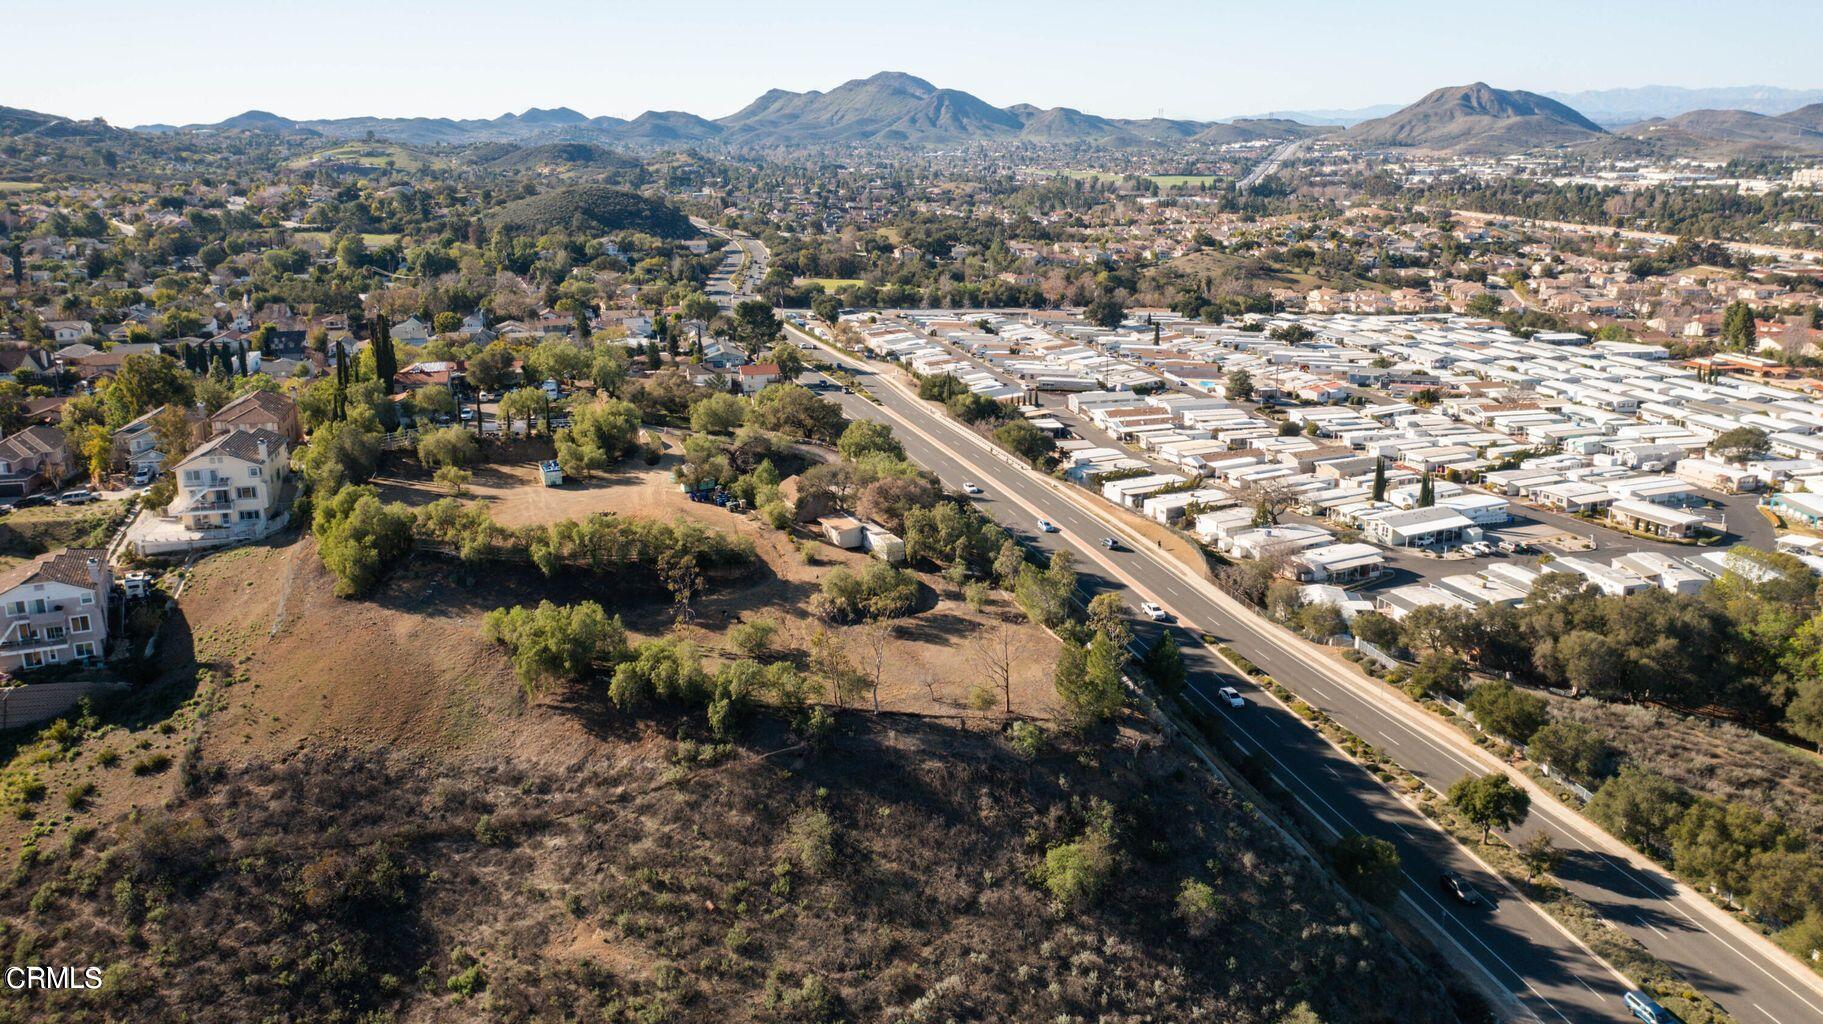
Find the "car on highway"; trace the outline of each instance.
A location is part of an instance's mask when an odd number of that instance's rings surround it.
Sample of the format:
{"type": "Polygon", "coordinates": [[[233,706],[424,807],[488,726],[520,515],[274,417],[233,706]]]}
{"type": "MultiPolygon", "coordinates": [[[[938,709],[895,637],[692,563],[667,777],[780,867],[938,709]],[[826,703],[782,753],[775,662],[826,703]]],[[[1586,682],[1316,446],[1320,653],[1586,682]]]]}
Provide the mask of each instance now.
{"type": "Polygon", "coordinates": [[[1141,612],[1151,620],[1160,622],[1169,620],[1169,614],[1160,606],[1153,602],[1147,601],[1140,605],[1141,612]]]}
{"type": "Polygon", "coordinates": [[[1218,695],[1229,707],[1237,709],[1246,707],[1247,701],[1232,687],[1225,686],[1218,689],[1218,695]]]}
{"type": "Polygon", "coordinates": [[[1479,906],[1482,902],[1481,895],[1461,877],[1453,873],[1444,873],[1440,878],[1439,883],[1442,888],[1460,903],[1466,906],[1479,906]]]}
{"type": "Polygon", "coordinates": [[[1659,1005],[1650,995],[1640,990],[1628,990],[1623,997],[1623,1002],[1634,1017],[1646,1024],[1683,1024],[1682,1020],[1659,1005]]]}
{"type": "Polygon", "coordinates": [[[1036,528],[1042,533],[1055,533],[1060,532],[1058,527],[1046,519],[1037,519],[1036,528]]]}
{"type": "Polygon", "coordinates": [[[1111,536],[1106,536],[1101,539],[1101,543],[1104,548],[1110,551],[1117,551],[1121,549],[1121,544],[1119,540],[1111,536]]]}
{"type": "Polygon", "coordinates": [[[983,490],[979,486],[972,482],[963,482],[962,489],[966,494],[973,495],[979,495],[983,494],[983,490]]]}

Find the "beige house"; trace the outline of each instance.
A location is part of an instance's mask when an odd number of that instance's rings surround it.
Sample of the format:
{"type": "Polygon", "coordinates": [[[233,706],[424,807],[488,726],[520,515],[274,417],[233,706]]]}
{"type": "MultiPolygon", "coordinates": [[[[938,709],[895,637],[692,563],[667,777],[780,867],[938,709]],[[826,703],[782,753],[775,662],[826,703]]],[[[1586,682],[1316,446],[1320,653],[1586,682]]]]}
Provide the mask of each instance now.
{"type": "Polygon", "coordinates": [[[0,670],[10,673],[105,657],[112,578],[104,550],[73,548],[42,556],[0,574],[0,611],[5,629],[0,635],[0,670]]]}
{"type": "Polygon", "coordinates": [[[173,467],[178,490],[166,514],[180,521],[185,530],[203,534],[206,540],[217,543],[262,537],[283,521],[282,495],[289,464],[289,441],[280,434],[261,428],[239,429],[213,437],[173,467]]]}
{"type": "Polygon", "coordinates": [[[48,488],[55,488],[74,472],[74,457],[64,433],[53,427],[38,425],[26,428],[0,441],[0,498],[17,498],[48,488]]]}

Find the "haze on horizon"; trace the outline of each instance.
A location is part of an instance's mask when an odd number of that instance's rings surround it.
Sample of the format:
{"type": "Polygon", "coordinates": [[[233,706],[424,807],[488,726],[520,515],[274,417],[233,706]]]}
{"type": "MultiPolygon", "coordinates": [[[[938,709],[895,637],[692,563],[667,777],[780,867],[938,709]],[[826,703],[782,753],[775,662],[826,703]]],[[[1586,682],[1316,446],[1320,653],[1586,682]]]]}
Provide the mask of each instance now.
{"type": "Polygon", "coordinates": [[[988,4],[930,0],[910,15],[872,15],[850,3],[809,0],[778,5],[708,0],[683,11],[669,4],[566,0],[506,6],[469,0],[323,1],[310,7],[194,0],[150,14],[129,0],[85,0],[63,5],[33,0],[5,13],[13,38],[0,104],[120,124],[212,122],[254,108],[300,119],[357,116],[492,117],[533,107],[569,106],[587,115],[631,117],[651,108],[723,117],[770,88],[823,90],[883,70],[901,70],[1001,105],[1069,106],[1106,116],[1213,119],[1272,110],[1338,108],[1409,102],[1437,86],[1477,81],[1538,92],[1655,85],[1823,87],[1814,62],[1823,27],[1811,0],[1739,0],[1723,12],[1699,0],[1618,0],[1600,5],[1544,0],[1522,10],[1422,0],[1367,5],[1341,0],[1289,0],[1269,5],[1221,0],[1147,0],[1117,9],[1081,0],[988,4]]]}

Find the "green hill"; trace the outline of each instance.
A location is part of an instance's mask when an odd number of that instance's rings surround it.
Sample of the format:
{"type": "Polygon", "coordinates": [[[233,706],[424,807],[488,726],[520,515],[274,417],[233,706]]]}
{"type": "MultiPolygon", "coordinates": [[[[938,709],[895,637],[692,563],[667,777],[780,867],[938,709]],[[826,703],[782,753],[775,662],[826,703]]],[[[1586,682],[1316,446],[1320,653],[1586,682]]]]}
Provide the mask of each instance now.
{"type": "Polygon", "coordinates": [[[538,231],[567,228],[606,233],[623,230],[636,230],[667,238],[691,237],[695,232],[685,215],[674,207],[627,190],[598,185],[576,185],[556,189],[506,204],[491,214],[487,220],[501,226],[538,231]]]}

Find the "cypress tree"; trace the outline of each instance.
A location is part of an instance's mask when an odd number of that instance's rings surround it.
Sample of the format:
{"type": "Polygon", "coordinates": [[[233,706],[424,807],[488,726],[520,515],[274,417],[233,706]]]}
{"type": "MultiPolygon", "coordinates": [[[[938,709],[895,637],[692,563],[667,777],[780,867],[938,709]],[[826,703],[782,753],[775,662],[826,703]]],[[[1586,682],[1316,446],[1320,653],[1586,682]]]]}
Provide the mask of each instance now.
{"type": "Polygon", "coordinates": [[[1427,470],[1421,477],[1420,488],[1417,507],[1426,508],[1434,506],[1434,487],[1431,473],[1427,470]]]}
{"type": "Polygon", "coordinates": [[[393,381],[398,369],[396,355],[390,335],[389,325],[384,315],[375,318],[372,340],[376,378],[381,382],[384,393],[390,395],[393,389],[393,381]]]}
{"type": "Polygon", "coordinates": [[[1372,490],[1372,500],[1376,502],[1384,501],[1387,481],[1384,457],[1379,457],[1376,462],[1372,490]]]}

